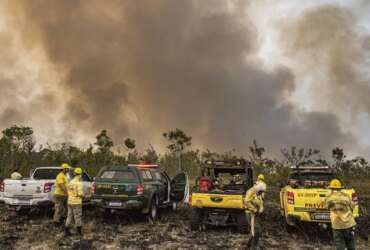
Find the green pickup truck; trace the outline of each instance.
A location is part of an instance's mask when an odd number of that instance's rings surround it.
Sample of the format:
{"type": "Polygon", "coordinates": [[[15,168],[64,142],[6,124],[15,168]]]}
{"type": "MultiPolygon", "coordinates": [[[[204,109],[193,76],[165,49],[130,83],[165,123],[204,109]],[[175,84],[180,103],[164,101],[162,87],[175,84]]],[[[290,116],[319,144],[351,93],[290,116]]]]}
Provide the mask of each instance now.
{"type": "Polygon", "coordinates": [[[145,215],[152,221],[156,220],[158,216],[158,209],[164,207],[171,207],[175,208],[178,202],[187,201],[189,194],[189,189],[188,178],[186,174],[182,172],[171,179],[166,172],[159,168],[158,165],[148,164],[132,164],[124,166],[111,166],[103,167],[99,172],[92,185],[93,199],[97,206],[104,209],[107,212],[114,212],[118,210],[123,211],[138,211],[145,215]]]}

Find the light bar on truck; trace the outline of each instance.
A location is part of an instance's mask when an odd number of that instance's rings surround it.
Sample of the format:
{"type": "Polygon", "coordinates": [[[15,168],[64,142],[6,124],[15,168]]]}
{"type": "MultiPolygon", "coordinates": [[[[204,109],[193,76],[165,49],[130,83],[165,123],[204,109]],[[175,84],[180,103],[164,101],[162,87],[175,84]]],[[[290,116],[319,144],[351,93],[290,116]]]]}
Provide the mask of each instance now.
{"type": "Polygon", "coordinates": [[[157,168],[160,166],[157,164],[128,164],[129,167],[133,167],[144,168],[157,168]]]}
{"type": "Polygon", "coordinates": [[[290,167],[292,168],[290,169],[294,169],[309,170],[316,170],[325,169],[329,169],[329,166],[302,166],[298,167],[294,165],[290,167]]]}

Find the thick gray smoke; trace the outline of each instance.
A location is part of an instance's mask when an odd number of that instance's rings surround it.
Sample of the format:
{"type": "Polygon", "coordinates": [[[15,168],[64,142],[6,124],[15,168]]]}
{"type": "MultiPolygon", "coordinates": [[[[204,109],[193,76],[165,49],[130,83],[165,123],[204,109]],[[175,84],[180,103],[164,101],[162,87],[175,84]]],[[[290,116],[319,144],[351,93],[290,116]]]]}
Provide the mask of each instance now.
{"type": "MultiPolygon", "coordinates": [[[[223,1],[175,1],[169,0],[153,1],[13,1],[10,8],[17,16],[16,29],[22,32],[22,42],[30,49],[41,46],[50,62],[62,74],[57,87],[65,99],[63,119],[58,120],[61,126],[78,134],[92,136],[102,129],[108,129],[118,143],[123,137],[134,134],[139,141],[154,142],[165,130],[180,127],[195,138],[195,144],[219,150],[234,148],[243,153],[254,138],[275,152],[282,147],[290,145],[302,145],[320,148],[325,151],[338,144],[351,143],[351,136],[342,132],[336,116],[328,113],[299,111],[286,100],[295,87],[295,78],[288,69],[282,68],[270,73],[265,72],[260,65],[247,61],[248,55],[254,53],[258,43],[256,30],[241,10],[245,7],[241,2],[234,2],[235,11],[223,1]]],[[[10,115],[15,122],[23,122],[30,114],[18,114],[10,111],[0,116],[0,126],[10,115]]],[[[352,78],[351,74],[336,68],[331,69],[343,73],[343,77],[352,78]]],[[[340,53],[337,60],[345,64],[346,59],[340,53]]],[[[8,94],[1,93],[2,98],[11,98],[8,94]]],[[[307,43],[296,50],[311,46],[307,43]]],[[[350,79],[337,84],[346,84],[350,79]]],[[[309,20],[317,17],[305,16],[309,20]]],[[[41,118],[43,114],[32,114],[41,118]]]]}
{"type": "Polygon", "coordinates": [[[367,71],[370,62],[368,61],[370,49],[367,46],[369,38],[363,35],[359,35],[358,31],[361,27],[356,27],[356,17],[348,10],[333,6],[323,6],[305,11],[303,16],[287,24],[283,29],[282,36],[285,46],[285,51],[289,57],[298,58],[304,63],[307,70],[306,74],[312,76],[317,81],[314,85],[318,92],[317,102],[328,103],[334,108],[340,109],[348,114],[352,118],[362,112],[370,113],[370,100],[368,96],[370,92],[370,80],[367,71]]]}

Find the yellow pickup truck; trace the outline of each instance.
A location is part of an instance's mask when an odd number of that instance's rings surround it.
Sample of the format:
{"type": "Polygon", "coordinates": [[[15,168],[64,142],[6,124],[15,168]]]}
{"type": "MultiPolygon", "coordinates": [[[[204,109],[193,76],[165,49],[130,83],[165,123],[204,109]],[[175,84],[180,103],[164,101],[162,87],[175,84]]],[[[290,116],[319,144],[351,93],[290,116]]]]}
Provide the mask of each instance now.
{"type": "Polygon", "coordinates": [[[244,206],[244,197],[246,192],[253,184],[253,173],[251,163],[241,160],[233,161],[206,161],[205,165],[201,168],[202,175],[196,180],[196,184],[192,191],[190,198],[191,214],[191,230],[199,230],[204,228],[208,225],[219,226],[235,226],[240,231],[245,233],[248,229],[248,225],[245,217],[244,206]]]}
{"type": "MultiPolygon", "coordinates": [[[[331,191],[328,187],[330,180],[336,178],[335,174],[330,169],[328,166],[309,166],[307,167],[292,167],[286,186],[282,187],[280,194],[280,206],[281,214],[285,221],[287,229],[292,229],[291,227],[296,225],[300,222],[308,222],[315,223],[326,226],[330,221],[329,210],[325,208],[324,201],[331,191]]],[[[355,206],[353,211],[355,218],[359,216],[358,198],[354,189],[350,188],[341,190],[350,196],[355,206]]]]}

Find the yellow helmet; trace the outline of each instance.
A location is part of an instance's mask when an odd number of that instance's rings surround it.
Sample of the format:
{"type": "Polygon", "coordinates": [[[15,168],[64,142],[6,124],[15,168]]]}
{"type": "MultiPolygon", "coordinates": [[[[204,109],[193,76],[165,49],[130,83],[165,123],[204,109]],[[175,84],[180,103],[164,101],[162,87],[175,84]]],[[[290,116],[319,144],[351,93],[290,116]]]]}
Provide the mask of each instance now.
{"type": "Polygon", "coordinates": [[[78,167],[79,168],[75,168],[74,170],[74,174],[79,175],[83,174],[82,173],[82,169],[78,167]]]}
{"type": "Polygon", "coordinates": [[[63,163],[61,166],[62,169],[69,169],[70,167],[68,163],[63,163]]]}
{"type": "Polygon", "coordinates": [[[334,179],[330,181],[329,188],[332,189],[342,189],[343,187],[341,181],[337,179],[334,179]]]}
{"type": "Polygon", "coordinates": [[[257,180],[261,181],[265,181],[265,178],[263,174],[259,174],[257,178],[257,180]]]}

